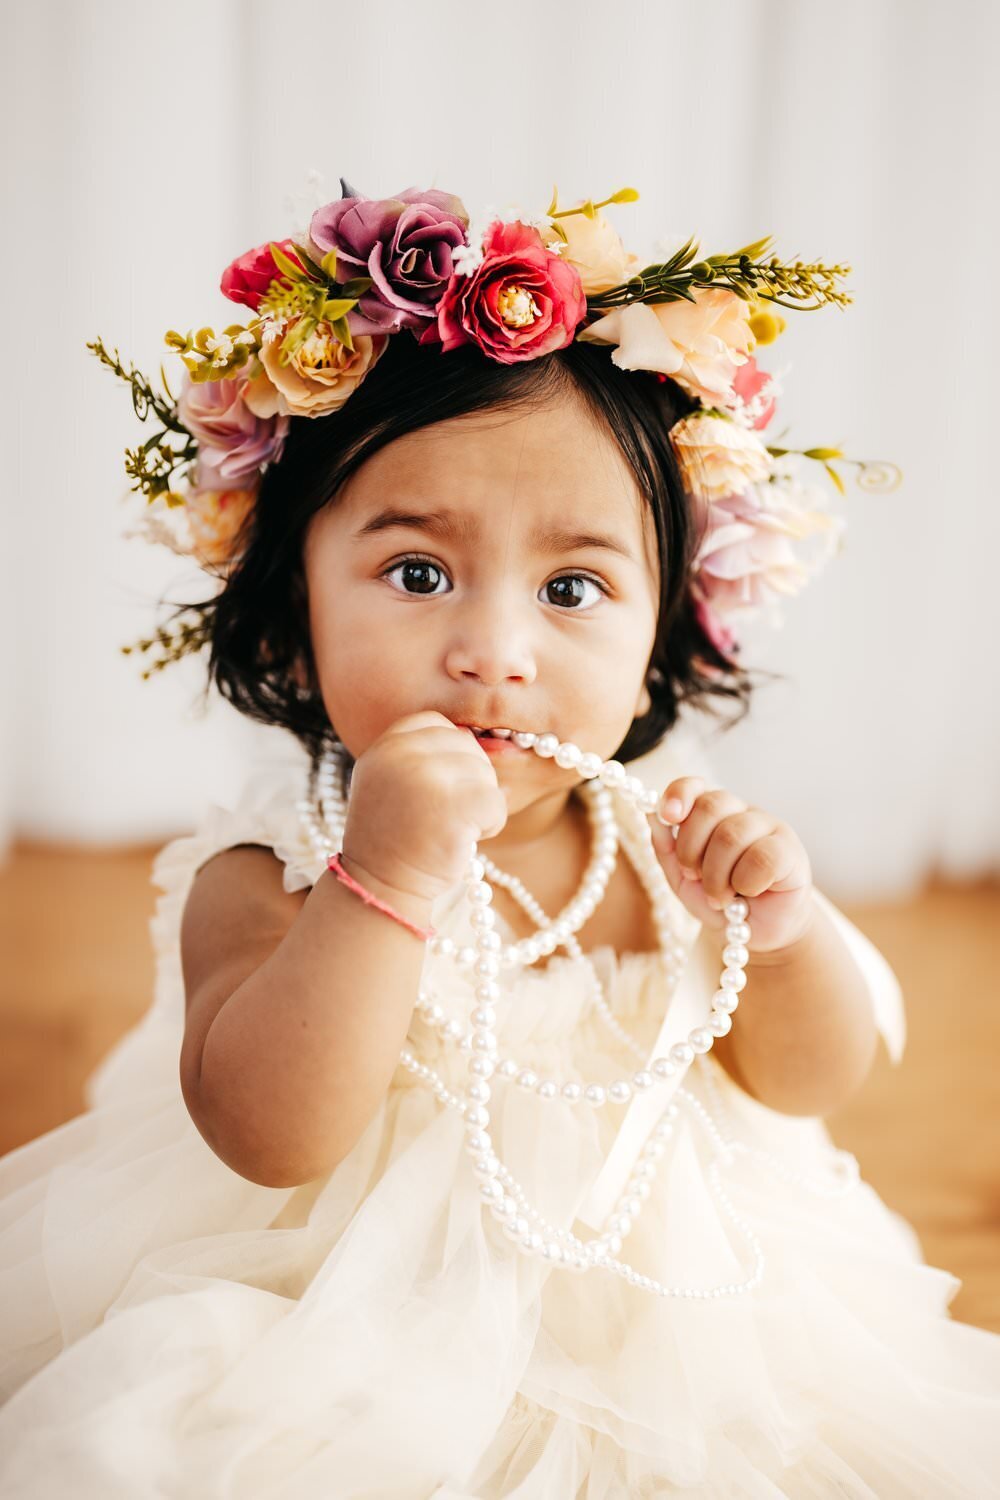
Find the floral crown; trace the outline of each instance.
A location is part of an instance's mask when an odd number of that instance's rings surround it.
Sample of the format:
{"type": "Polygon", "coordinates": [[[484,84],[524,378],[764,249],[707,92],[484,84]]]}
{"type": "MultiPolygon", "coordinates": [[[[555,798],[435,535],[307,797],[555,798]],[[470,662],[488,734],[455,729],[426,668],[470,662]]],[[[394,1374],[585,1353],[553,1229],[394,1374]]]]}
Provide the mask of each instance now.
{"type": "MultiPolygon", "coordinates": [[[[740,650],[731,622],[764,610],[780,625],[779,601],[799,590],[839,547],[844,519],[827,511],[828,487],[805,482],[797,458],[818,463],[842,496],[846,490],[834,462],[855,464],[861,489],[891,491],[903,476],[894,464],[848,460],[837,446],[797,450],[766,444],[761,435],[774,418],[780,377],[759,367],[753,350],[773,343],[786,327],[777,307],[810,310],[854,300],[835,285],[852,267],[769,258],[770,236],[730,253],[700,258],[692,237],[660,263],[642,265],[600,210],[639,199],[634,188],[560,209],[556,190],[544,216],[505,219],[490,212],[474,227],[459,197],[414,186],[389,199],[368,199],[341,179],[342,197],[315,208],[306,233],[253,248],[225,267],[221,292],[253,311],[249,322],[165,337],[186,368],[176,400],[161,367],[162,394],[98,340],[86,346],[131,386],[135,412],[161,425],[141,447],[126,450],[124,469],[149,502],[142,523],[130,532],[192,557],[209,573],[224,578],[235,561],[264,471],[281,458],[292,417],[320,418],[342,407],[384,354],[390,335],[403,332],[446,353],[468,343],[503,365],[541,357],[578,341],[611,346],[612,364],[675,382],[698,406],[668,430],[686,487],[706,519],[689,585],[699,624],[724,657],[740,650]]],[[[140,651],[162,650],[143,677],[207,643],[201,617],[136,644],[140,651]]]]}

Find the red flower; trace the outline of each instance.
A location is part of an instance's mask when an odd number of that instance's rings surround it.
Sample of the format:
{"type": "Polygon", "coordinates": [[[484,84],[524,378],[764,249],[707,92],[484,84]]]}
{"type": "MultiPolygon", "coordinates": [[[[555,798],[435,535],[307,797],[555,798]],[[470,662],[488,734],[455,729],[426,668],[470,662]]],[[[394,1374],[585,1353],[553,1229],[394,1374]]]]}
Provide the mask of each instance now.
{"type": "MultiPolygon", "coordinates": [[[[243,254],[232,262],[222,274],[220,289],[228,299],[247,305],[257,312],[260,300],[266,293],[272,280],[281,273],[274,261],[269,242],[243,254]]],[[[287,257],[297,265],[302,265],[294,250],[292,240],[286,239],[276,242],[287,257]]]]}
{"type": "Polygon", "coordinates": [[[437,306],[437,317],[420,338],[419,343],[442,343],[443,353],[469,342],[477,344],[489,358],[507,364],[553,352],[572,342],[576,328],[586,315],[587,305],[578,270],[547,249],[537,231],[524,223],[493,221],[484,237],[482,262],[472,275],[453,274],[437,306]]]}

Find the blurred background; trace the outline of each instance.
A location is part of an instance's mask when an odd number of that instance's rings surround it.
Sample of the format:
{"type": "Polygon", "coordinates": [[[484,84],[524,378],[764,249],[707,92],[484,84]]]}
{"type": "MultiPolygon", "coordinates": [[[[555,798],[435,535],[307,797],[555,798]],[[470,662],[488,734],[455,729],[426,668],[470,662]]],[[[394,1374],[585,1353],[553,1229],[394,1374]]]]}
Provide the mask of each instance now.
{"type": "Polygon", "coordinates": [[[120,653],[163,618],[160,601],[200,597],[204,576],[168,551],[125,536],[145,505],[127,486],[122,451],[145,438],[126,389],[84,347],[99,335],[154,380],[162,359],[176,391],[181,365],[163,350],[163,332],[238,318],[217,288],[220,270],[241,251],[306,223],[314,203],[340,196],[340,175],[369,197],[427,185],[458,193],[469,209],[544,211],[555,183],[564,203],[633,186],[641,199],[608,211],[629,249],[652,261],[661,244],[695,233],[707,255],[771,234],[780,258],[850,263],[851,308],[787,315],[787,332],[757,355],[763,368],[788,372],[767,442],[828,446],[902,467],[903,486],[884,496],[849,487],[832,505],[848,522],[843,553],[785,611],[785,626],[747,629],[743,660],[781,675],[759,689],[750,718],[727,734],[697,723],[721,782],[789,821],[809,848],[816,882],[883,950],[904,985],[910,1040],[900,1067],[881,1056],[864,1090],[830,1125],[881,1194],[915,1224],[930,1259],[964,1278],[954,1314],[1000,1329],[998,1122],[992,1076],[1000,1037],[993,935],[1000,920],[1000,700],[997,667],[1000,506],[993,469],[999,331],[992,256],[1000,228],[996,181],[1000,10],[983,0],[844,0],[835,8],[790,0],[719,0],[711,7],[637,0],[622,13],[598,2],[341,6],[316,0],[175,0],[170,8],[127,0],[41,0],[2,6],[5,388],[0,630],[4,683],[0,748],[0,1151],[13,1147],[80,1111],[85,1075],[151,1001],[150,860],[165,840],[190,831],[212,803],[231,806],[255,765],[299,755],[282,733],[252,725],[203,691],[202,663],[189,659],[143,682],[141,658],[120,653]]]}

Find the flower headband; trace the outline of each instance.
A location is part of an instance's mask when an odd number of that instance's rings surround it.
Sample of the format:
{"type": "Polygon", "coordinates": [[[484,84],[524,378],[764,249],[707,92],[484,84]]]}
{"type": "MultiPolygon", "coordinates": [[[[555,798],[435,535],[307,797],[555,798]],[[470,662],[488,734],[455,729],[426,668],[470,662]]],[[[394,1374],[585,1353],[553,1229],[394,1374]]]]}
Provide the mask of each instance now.
{"type": "MultiPolygon", "coordinates": [[[[176,400],[161,368],[162,395],[99,340],[86,346],[131,386],[135,412],[162,425],[140,448],[125,451],[125,471],[149,501],[142,525],[130,532],[192,557],[210,574],[224,577],[232,565],[264,472],[281,457],[292,417],[320,418],[342,407],[380,359],[392,335],[403,332],[446,353],[468,343],[503,365],[538,358],[578,341],[611,346],[611,362],[620,369],[672,380],[699,404],[668,431],[687,488],[706,520],[689,586],[695,611],[708,639],[726,657],[740,649],[730,621],[766,610],[780,624],[779,600],[798,591],[838,548],[844,520],[828,512],[826,488],[802,481],[795,456],[819,463],[841,495],[846,491],[833,461],[856,464],[860,488],[885,492],[898,486],[902,474],[894,464],[848,460],[836,446],[796,450],[766,444],[760,435],[773,419],[780,380],[758,366],[753,350],[773,343],[786,327],[777,307],[807,310],[854,300],[835,285],[852,267],[779,262],[767,237],[733,252],[697,259],[698,243],[691,237],[662,263],[641,265],[600,210],[639,199],[632,187],[560,210],[556,190],[544,216],[506,220],[493,214],[474,228],[460,199],[442,191],[412,187],[389,199],[367,199],[341,178],[342,197],[315,209],[306,234],[265,244],[238,257],[222,272],[221,291],[254,314],[246,323],[165,337],[186,368],[176,400]]],[[[200,621],[137,643],[140,651],[163,650],[143,677],[207,643],[200,621]]]]}

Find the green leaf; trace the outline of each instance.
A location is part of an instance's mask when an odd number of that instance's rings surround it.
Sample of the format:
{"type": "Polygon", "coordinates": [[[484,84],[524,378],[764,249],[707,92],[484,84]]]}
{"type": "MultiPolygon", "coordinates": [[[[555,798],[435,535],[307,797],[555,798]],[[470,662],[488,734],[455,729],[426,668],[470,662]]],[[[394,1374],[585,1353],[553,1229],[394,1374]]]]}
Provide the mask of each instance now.
{"type": "Polygon", "coordinates": [[[339,287],[340,294],[345,297],[358,298],[370,289],[373,284],[373,278],[367,277],[358,277],[350,280],[339,287]]]}
{"type": "Polygon", "coordinates": [[[334,335],[349,351],[354,352],[354,346],[346,316],[336,320],[331,326],[334,335]]]}
{"type": "Polygon", "coordinates": [[[754,260],[758,258],[766,252],[773,242],[773,236],[767,236],[733,252],[734,258],[745,255],[754,260]]]}
{"type": "Polygon", "coordinates": [[[291,260],[276,243],[270,241],[269,248],[277,268],[293,281],[304,279],[305,274],[302,267],[291,260]]]}
{"type": "Polygon", "coordinates": [[[843,481],[830,464],[823,464],[826,471],[842,496],[846,493],[843,481]]]}
{"type": "Polygon", "coordinates": [[[336,281],[337,263],[337,259],[335,250],[331,249],[324,254],[321,263],[322,270],[332,280],[336,281]]]}
{"type": "Polygon", "coordinates": [[[322,279],[323,273],[321,268],[308,254],[303,247],[296,242],[293,242],[296,253],[300,258],[307,271],[318,279],[322,279]]]}
{"type": "Polygon", "coordinates": [[[355,307],[357,302],[357,298],[337,298],[325,300],[322,307],[322,318],[332,324],[345,317],[347,313],[355,307]]]}

